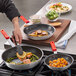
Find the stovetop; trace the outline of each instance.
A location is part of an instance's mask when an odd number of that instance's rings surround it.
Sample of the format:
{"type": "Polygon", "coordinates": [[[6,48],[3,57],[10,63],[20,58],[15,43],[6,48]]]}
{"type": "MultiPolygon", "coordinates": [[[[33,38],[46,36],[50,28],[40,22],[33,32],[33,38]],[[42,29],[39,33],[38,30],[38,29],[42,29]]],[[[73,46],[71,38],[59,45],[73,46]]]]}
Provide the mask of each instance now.
{"type": "Polygon", "coordinates": [[[0,76],[76,76],[76,55],[72,55],[72,53],[71,56],[73,56],[74,60],[75,60],[72,66],[66,70],[65,70],[62,72],[58,72],[50,70],[47,66],[44,65],[44,60],[47,55],[53,54],[53,52],[49,51],[47,51],[43,50],[44,54],[44,56],[40,63],[35,67],[31,69],[27,70],[21,70],[23,71],[15,70],[11,69],[6,66],[4,62],[3,61],[0,65],[0,76]]]}

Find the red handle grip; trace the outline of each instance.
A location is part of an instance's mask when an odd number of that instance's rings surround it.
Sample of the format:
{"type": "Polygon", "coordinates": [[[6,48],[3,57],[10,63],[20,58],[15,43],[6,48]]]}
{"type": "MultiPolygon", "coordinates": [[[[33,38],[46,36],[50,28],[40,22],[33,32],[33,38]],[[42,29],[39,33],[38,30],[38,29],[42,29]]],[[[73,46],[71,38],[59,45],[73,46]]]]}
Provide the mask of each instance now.
{"type": "Polygon", "coordinates": [[[29,23],[29,22],[24,16],[20,16],[20,17],[25,23],[29,23]]]}
{"type": "Polygon", "coordinates": [[[0,31],[6,39],[9,39],[10,38],[4,30],[2,30],[0,31]]]}
{"type": "Polygon", "coordinates": [[[50,44],[53,52],[58,50],[56,48],[56,47],[53,41],[51,41],[50,44]]]}

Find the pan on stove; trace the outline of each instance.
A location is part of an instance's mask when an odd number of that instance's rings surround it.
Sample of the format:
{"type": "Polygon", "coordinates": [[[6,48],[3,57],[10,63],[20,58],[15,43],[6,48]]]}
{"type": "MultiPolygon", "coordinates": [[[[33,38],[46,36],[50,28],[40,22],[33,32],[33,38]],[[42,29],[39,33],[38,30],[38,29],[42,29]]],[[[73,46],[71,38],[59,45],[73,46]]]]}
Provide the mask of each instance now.
{"type": "Polygon", "coordinates": [[[27,34],[28,38],[32,39],[33,40],[45,40],[49,38],[54,34],[55,30],[56,29],[52,26],[47,24],[33,24],[30,26],[28,26],[24,28],[24,33],[27,34]],[[32,36],[30,36],[28,35],[35,31],[40,29],[41,30],[44,30],[48,32],[48,35],[46,36],[38,37],[32,36]]]}
{"type": "MultiPolygon", "coordinates": [[[[53,54],[46,57],[44,61],[45,65],[50,69],[56,71],[62,71],[67,69],[72,65],[74,61],[73,57],[67,54],[59,53],[55,54],[53,54]],[[68,63],[68,65],[64,67],[58,67],[60,68],[54,67],[49,66],[49,61],[51,60],[52,61],[56,59],[58,59],[59,58],[64,58],[68,63]]],[[[57,50],[56,49],[54,42],[51,42],[51,47],[53,52],[57,50]]]]}
{"type": "MultiPolygon", "coordinates": [[[[6,61],[7,59],[11,57],[12,58],[16,56],[17,51],[17,47],[15,47],[17,46],[13,47],[9,49],[7,49],[4,53],[3,51],[2,58],[3,60],[7,66],[8,67],[15,70],[25,70],[33,68],[39,64],[43,56],[43,51],[36,47],[32,46],[21,46],[23,50],[23,51],[27,52],[31,52],[40,58],[34,62],[32,62],[29,64],[19,64],[21,65],[12,64],[6,61]]],[[[8,36],[4,30],[1,30],[1,32],[7,40],[10,40],[9,36],[8,36]]],[[[20,62],[19,59],[14,59],[14,62],[18,62],[16,63],[20,62]]],[[[12,43],[11,40],[10,42],[12,43]]]]}
{"type": "MultiPolygon", "coordinates": [[[[31,52],[39,57],[39,59],[34,62],[33,62],[29,64],[23,64],[19,65],[13,64],[6,62],[7,59],[11,57],[13,57],[11,58],[15,57],[17,50],[16,52],[16,47],[11,48],[7,50],[2,54],[2,58],[6,65],[10,68],[16,70],[25,70],[33,68],[38,65],[41,60],[43,56],[43,53],[39,48],[31,46],[21,46],[23,50],[23,51],[27,52],[31,52]]],[[[16,63],[16,60],[14,60],[15,61],[16,63]]],[[[17,61],[17,62],[18,62],[19,61],[17,61]]]]}

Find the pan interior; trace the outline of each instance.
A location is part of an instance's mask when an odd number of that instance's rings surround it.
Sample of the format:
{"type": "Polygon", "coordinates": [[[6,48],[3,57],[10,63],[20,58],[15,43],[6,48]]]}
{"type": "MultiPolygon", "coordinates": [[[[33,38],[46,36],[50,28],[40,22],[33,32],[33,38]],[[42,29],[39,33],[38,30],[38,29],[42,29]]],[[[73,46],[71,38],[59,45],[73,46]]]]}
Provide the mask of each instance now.
{"type": "Polygon", "coordinates": [[[43,30],[47,31],[49,33],[47,34],[52,34],[55,30],[54,31],[54,27],[51,26],[46,24],[32,24],[34,25],[29,26],[25,28],[24,27],[24,32],[27,34],[29,34],[35,31],[40,29],[43,30]]]}
{"type": "MultiPolygon", "coordinates": [[[[39,49],[35,47],[29,46],[21,46],[23,50],[23,51],[27,52],[31,52],[36,55],[40,58],[42,57],[42,51],[39,49]]],[[[2,58],[5,62],[8,58],[12,57],[12,58],[16,56],[16,51],[17,53],[16,48],[16,47],[9,49],[5,51],[2,55],[2,58]]]]}
{"type": "Polygon", "coordinates": [[[69,66],[73,61],[73,59],[70,55],[64,54],[53,54],[49,56],[45,59],[45,62],[48,66],[49,64],[50,59],[52,61],[59,58],[64,58],[68,63],[69,66]]]}
{"type": "Polygon", "coordinates": [[[28,34],[30,32],[31,30],[31,32],[39,29],[49,31],[54,32],[54,28],[53,27],[46,24],[34,24],[30,26],[29,26],[24,29],[24,32],[28,34]]]}
{"type": "Polygon", "coordinates": [[[14,60],[11,61],[17,63],[21,63],[23,62],[18,59],[14,59],[14,60]]]}

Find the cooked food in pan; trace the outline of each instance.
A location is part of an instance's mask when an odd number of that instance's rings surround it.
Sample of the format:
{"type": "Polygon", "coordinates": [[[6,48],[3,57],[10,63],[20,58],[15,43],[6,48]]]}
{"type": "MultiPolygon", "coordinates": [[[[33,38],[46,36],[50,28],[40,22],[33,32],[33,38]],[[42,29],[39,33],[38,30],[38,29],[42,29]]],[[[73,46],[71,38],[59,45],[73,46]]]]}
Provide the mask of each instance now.
{"type": "Polygon", "coordinates": [[[12,58],[12,57],[7,59],[6,61],[12,64],[20,65],[23,64],[29,64],[33,62],[34,62],[40,58],[31,52],[25,52],[26,54],[25,58],[23,57],[22,59],[18,54],[18,52],[16,56],[12,58]],[[20,63],[16,62],[18,63],[14,62],[16,60],[14,59],[19,59],[21,62],[20,63]]]}
{"type": "Polygon", "coordinates": [[[65,12],[66,12],[70,9],[69,8],[68,6],[65,6],[60,3],[57,3],[52,5],[48,8],[51,10],[55,10],[60,13],[65,12]]]}
{"type": "Polygon", "coordinates": [[[50,59],[49,64],[49,66],[54,67],[61,68],[59,67],[64,67],[68,65],[68,62],[63,58],[58,58],[57,60],[56,60],[51,61],[50,59]]]}
{"type": "Polygon", "coordinates": [[[22,55],[19,55],[18,51],[16,54],[17,56],[21,61],[25,59],[27,54],[24,50],[22,55]]]}
{"type": "Polygon", "coordinates": [[[28,35],[31,36],[38,37],[47,36],[48,34],[48,32],[44,30],[39,30],[41,29],[37,30],[33,32],[30,34],[28,35]]]}

